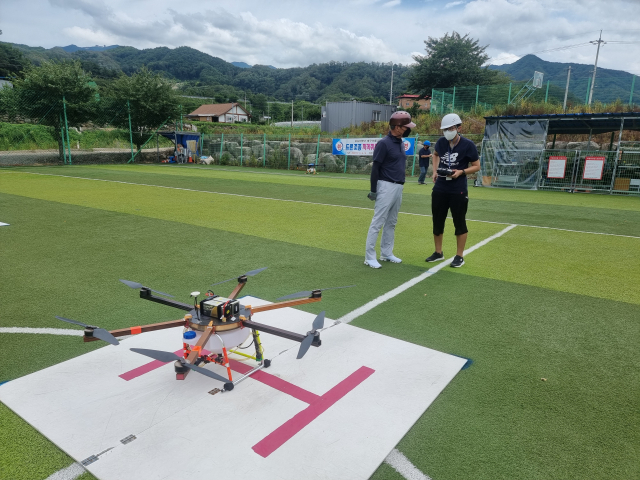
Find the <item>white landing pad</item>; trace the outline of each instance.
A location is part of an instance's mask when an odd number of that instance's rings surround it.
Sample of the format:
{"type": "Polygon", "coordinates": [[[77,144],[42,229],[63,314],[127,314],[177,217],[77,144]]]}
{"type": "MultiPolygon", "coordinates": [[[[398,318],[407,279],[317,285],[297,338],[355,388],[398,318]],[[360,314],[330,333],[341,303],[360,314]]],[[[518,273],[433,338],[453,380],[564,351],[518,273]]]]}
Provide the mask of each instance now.
{"type": "MultiPolygon", "coordinates": [[[[0,386],[0,400],[92,473],[101,480],[224,478],[244,479],[258,477],[264,480],[309,479],[368,479],[464,364],[466,360],[345,324],[339,324],[321,333],[322,347],[311,347],[303,359],[296,360],[299,343],[261,333],[266,358],[273,359],[272,365],[240,383],[230,392],[209,394],[215,388],[223,388],[220,382],[192,371],[184,381],[176,381],[173,363],[163,364],[128,350],[133,347],[177,352],[181,347],[181,327],[135,335],[114,346],[110,345],[0,386]]],[[[310,329],[315,315],[289,308],[255,314],[252,320],[304,334],[310,329]]],[[[234,379],[256,363],[234,355],[234,379]]],[[[268,302],[245,296],[241,303],[257,306],[268,302]]],[[[223,366],[208,364],[204,367],[225,376],[223,366]]],[[[334,323],[327,319],[325,328],[334,323]]]]}

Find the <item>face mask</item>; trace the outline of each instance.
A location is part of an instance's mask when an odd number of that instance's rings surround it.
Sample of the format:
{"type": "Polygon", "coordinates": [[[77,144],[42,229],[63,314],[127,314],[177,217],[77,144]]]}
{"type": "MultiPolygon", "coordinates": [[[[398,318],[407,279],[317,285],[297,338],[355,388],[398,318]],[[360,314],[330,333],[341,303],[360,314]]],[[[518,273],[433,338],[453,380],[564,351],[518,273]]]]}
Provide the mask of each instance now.
{"type": "Polygon", "coordinates": [[[446,139],[449,141],[453,140],[458,133],[456,130],[447,130],[443,132],[446,139]]]}
{"type": "Polygon", "coordinates": [[[403,137],[407,137],[409,136],[411,132],[411,128],[407,128],[404,132],[402,136],[403,137]]]}

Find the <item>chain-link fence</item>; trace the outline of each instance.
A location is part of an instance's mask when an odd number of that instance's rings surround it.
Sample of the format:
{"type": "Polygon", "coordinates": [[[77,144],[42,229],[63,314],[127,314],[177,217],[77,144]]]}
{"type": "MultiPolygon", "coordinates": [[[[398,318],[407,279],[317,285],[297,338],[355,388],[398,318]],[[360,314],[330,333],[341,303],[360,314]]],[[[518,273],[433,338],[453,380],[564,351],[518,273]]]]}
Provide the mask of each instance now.
{"type": "MultiPolygon", "coordinates": [[[[555,76],[543,81],[539,88],[534,88],[531,82],[524,81],[493,85],[460,86],[442,89],[432,89],[431,113],[439,115],[454,112],[488,110],[496,106],[517,103],[524,99],[533,102],[560,105],[564,104],[566,93],[567,105],[585,105],[589,103],[592,78],[576,78],[571,75],[567,89],[567,75],[562,76],[555,76]]],[[[640,92],[633,91],[640,87],[635,75],[629,78],[625,77],[598,77],[593,92],[591,103],[599,102],[605,104],[619,101],[632,107],[640,104],[640,92]]]]}
{"type": "MultiPolygon", "coordinates": [[[[350,173],[369,174],[371,170],[372,156],[333,155],[332,137],[324,135],[287,135],[223,134],[203,134],[200,161],[207,164],[293,170],[306,170],[310,164],[319,172],[350,173]]],[[[439,136],[415,136],[416,147],[414,156],[407,157],[406,175],[415,176],[420,173],[417,153],[424,140],[436,142],[439,136]]]]}
{"type": "Polygon", "coordinates": [[[85,164],[102,163],[123,163],[142,160],[157,161],[160,147],[173,151],[172,142],[154,134],[157,130],[172,119],[167,118],[157,126],[139,118],[146,113],[138,111],[126,100],[101,96],[96,92],[91,102],[77,103],[66,99],[64,95],[56,98],[31,91],[18,91],[6,87],[0,89],[0,166],[85,164]]]}
{"type": "Polygon", "coordinates": [[[635,142],[628,142],[618,151],[584,149],[584,150],[550,149],[515,150],[500,148],[497,142],[485,141],[482,148],[480,177],[478,184],[491,187],[502,187],[522,189],[552,190],[570,192],[623,194],[640,195],[640,145],[635,142]]]}

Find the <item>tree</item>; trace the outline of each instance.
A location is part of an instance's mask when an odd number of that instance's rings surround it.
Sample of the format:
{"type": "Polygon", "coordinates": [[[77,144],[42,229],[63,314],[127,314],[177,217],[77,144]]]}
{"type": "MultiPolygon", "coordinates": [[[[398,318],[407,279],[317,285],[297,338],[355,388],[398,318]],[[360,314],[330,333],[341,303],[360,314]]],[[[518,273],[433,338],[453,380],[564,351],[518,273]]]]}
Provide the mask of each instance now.
{"type": "Polygon", "coordinates": [[[139,71],[131,76],[122,75],[112,83],[107,93],[118,112],[114,117],[113,124],[125,129],[129,129],[129,114],[132,128],[133,140],[138,150],[149,138],[151,134],[166,122],[177,117],[179,113],[178,107],[179,103],[178,96],[171,83],[159,74],[152,72],[143,66],[139,71]]]}
{"type": "Polygon", "coordinates": [[[24,69],[29,65],[29,62],[20,51],[8,44],[4,43],[0,43],[0,77],[12,77],[19,76],[24,69]]]}
{"type": "Polygon", "coordinates": [[[438,39],[430,37],[424,42],[427,54],[423,56],[417,55],[413,57],[417,64],[413,68],[409,78],[409,89],[423,95],[431,95],[431,88],[446,88],[456,86],[481,85],[509,82],[507,76],[501,72],[482,67],[490,57],[484,52],[488,46],[481,47],[478,40],[471,39],[468,34],[462,36],[454,31],[451,35],[447,34],[443,37],[438,39]]]}
{"type": "Polygon", "coordinates": [[[90,77],[82,69],[79,61],[72,62],[44,62],[38,67],[28,66],[24,72],[24,78],[15,80],[15,101],[18,106],[17,111],[21,120],[48,126],[53,128],[52,134],[57,140],[59,147],[60,157],[63,158],[63,146],[62,129],[65,125],[72,126],[80,126],[94,117],[98,103],[97,87],[90,77]]]}
{"type": "Polygon", "coordinates": [[[251,104],[251,108],[253,117],[257,119],[267,114],[267,97],[263,94],[258,94],[250,96],[251,104]]]}

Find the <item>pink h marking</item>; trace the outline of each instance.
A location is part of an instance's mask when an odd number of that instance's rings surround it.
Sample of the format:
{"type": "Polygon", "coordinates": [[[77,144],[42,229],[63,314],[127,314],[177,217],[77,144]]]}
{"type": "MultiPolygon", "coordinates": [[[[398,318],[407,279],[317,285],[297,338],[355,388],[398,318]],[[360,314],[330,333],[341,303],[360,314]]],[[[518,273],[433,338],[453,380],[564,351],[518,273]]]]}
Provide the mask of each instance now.
{"type": "MultiPolygon", "coordinates": [[[[307,408],[297,414],[253,446],[253,450],[262,457],[266,458],[334,404],[355,388],[376,371],[364,365],[350,375],[322,396],[317,395],[261,370],[253,374],[251,378],[309,404],[307,408]]],[[[146,364],[124,373],[118,376],[127,381],[131,380],[167,364],[167,363],[155,360],[146,364]]],[[[230,359],[230,367],[235,371],[245,375],[252,367],[237,361],[230,359]]],[[[182,355],[183,349],[173,352],[177,355],[182,355]]],[[[210,353],[203,350],[205,354],[210,353]]]]}

